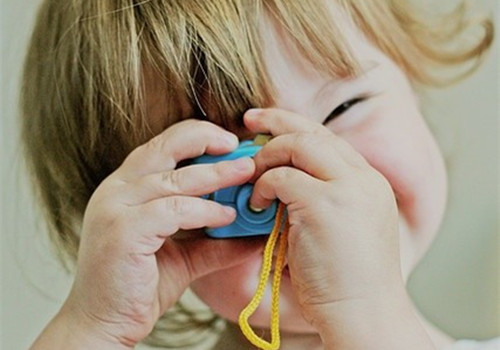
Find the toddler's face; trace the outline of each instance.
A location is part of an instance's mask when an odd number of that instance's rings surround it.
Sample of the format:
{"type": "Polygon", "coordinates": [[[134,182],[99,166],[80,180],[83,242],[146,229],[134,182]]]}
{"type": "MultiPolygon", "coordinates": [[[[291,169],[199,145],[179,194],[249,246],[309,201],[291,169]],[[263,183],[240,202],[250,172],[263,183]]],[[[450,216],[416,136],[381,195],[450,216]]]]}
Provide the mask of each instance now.
{"type": "MultiPolygon", "coordinates": [[[[324,125],[346,140],[367,159],[369,163],[387,178],[393,189],[397,200],[400,217],[401,256],[403,272],[406,278],[424,253],[438,229],[445,208],[447,184],[444,163],[435,141],[428,128],[419,109],[417,100],[406,76],[398,66],[365,39],[363,35],[343,18],[334,18],[345,31],[345,35],[364,71],[359,77],[348,80],[335,80],[314,70],[312,65],[284,46],[276,32],[269,27],[265,35],[265,55],[268,68],[278,92],[276,107],[286,109],[306,116],[322,124],[329,114],[337,108],[346,110],[341,114],[324,125]]],[[[242,265],[204,277],[191,284],[194,292],[217,313],[230,320],[236,321],[239,313],[254,294],[259,276],[261,257],[256,258],[242,265]]],[[[289,277],[284,275],[281,288],[281,329],[298,332],[313,331],[304,320],[294,299],[289,277]]],[[[267,327],[269,323],[269,294],[251,320],[255,326],[267,327]]]]}

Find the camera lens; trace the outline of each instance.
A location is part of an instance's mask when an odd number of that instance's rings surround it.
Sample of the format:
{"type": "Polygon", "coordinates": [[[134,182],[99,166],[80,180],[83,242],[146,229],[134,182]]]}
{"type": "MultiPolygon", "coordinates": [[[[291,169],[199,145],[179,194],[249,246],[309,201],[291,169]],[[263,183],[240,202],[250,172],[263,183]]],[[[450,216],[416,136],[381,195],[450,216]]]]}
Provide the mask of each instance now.
{"type": "Polygon", "coordinates": [[[261,225],[266,224],[273,221],[276,213],[277,208],[275,202],[267,208],[263,209],[258,208],[256,209],[250,207],[249,202],[253,189],[253,185],[247,184],[241,187],[236,197],[236,203],[239,216],[249,224],[254,225],[261,225]]]}

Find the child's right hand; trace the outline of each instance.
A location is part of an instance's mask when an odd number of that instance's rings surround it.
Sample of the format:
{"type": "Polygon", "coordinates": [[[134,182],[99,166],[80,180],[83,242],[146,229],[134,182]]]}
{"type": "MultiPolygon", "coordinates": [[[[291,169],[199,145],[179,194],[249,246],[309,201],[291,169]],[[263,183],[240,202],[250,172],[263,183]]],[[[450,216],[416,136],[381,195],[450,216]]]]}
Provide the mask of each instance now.
{"type": "Polygon", "coordinates": [[[234,150],[239,143],[236,136],[211,123],[201,121],[187,120],[177,124],[133,151],[119,168],[101,183],[91,198],[84,216],[75,282],[71,292],[61,312],[79,325],[80,331],[131,347],[147,336],[160,316],[175,303],[190,283],[195,279],[216,270],[240,264],[252,255],[261,251],[263,240],[216,240],[205,238],[203,234],[193,235],[188,239],[172,239],[172,235],[179,231],[227,225],[235,219],[235,212],[213,201],[205,200],[199,197],[221,188],[246,183],[254,174],[254,162],[247,158],[213,164],[193,165],[176,169],[178,162],[204,154],[223,154],[234,150]]]}

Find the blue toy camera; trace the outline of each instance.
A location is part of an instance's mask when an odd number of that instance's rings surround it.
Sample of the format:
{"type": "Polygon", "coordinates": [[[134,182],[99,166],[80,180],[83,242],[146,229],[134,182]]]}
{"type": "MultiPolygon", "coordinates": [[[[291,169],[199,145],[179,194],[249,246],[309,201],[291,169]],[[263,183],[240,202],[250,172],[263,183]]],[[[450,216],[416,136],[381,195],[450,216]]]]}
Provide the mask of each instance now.
{"type": "MultiPolygon", "coordinates": [[[[237,212],[237,216],[234,222],[227,226],[216,228],[206,228],[207,235],[214,238],[226,238],[265,235],[271,232],[274,225],[277,208],[277,201],[267,208],[258,212],[249,208],[249,201],[254,186],[248,183],[240,186],[234,186],[222,189],[208,195],[203,196],[203,198],[213,200],[227,206],[235,208],[237,212]]],[[[245,141],[241,142],[237,149],[230,153],[219,156],[204,155],[194,159],[193,164],[215,163],[221,161],[234,160],[243,157],[253,157],[263,146],[256,140],[252,141],[245,141]]]]}

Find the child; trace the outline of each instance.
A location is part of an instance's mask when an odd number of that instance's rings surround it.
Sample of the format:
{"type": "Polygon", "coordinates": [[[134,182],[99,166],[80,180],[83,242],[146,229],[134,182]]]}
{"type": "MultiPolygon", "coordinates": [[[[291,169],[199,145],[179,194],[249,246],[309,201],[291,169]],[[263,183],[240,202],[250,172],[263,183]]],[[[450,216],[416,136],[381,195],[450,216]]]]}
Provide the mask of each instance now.
{"type": "MultiPolygon", "coordinates": [[[[287,206],[289,225],[287,264],[280,286],[282,349],[454,349],[453,341],[419,317],[406,292],[404,283],[434,238],[445,210],[447,186],[443,159],[422,117],[412,85],[436,85],[459,78],[438,77],[437,68],[472,63],[460,78],[475,68],[492,41],[492,24],[483,19],[484,36],[467,45],[453,46],[473,27],[463,6],[451,14],[431,17],[403,1],[286,1],[282,0],[212,1],[48,1],[43,3],[26,62],[23,95],[23,131],[28,160],[51,226],[52,238],[66,261],[76,261],[75,285],[63,306],[34,344],[32,349],[128,349],[145,340],[155,327],[171,330],[162,343],[156,329],[148,342],[178,348],[192,344],[171,342],[187,324],[202,332],[198,316],[180,305],[157,322],[178,300],[188,287],[218,315],[228,321],[223,331],[211,317],[204,323],[220,340],[207,336],[199,340],[205,349],[252,349],[233,324],[255,291],[266,237],[215,241],[204,236],[202,228],[228,225],[235,217],[234,210],[200,197],[215,190],[252,181],[255,185],[250,205],[263,209],[277,198],[287,206]],[[206,165],[189,165],[189,160],[203,154],[223,154],[236,149],[238,142],[260,133],[274,136],[255,157],[206,165]]],[[[250,321],[267,337],[270,315],[269,297],[250,321]]]]}

